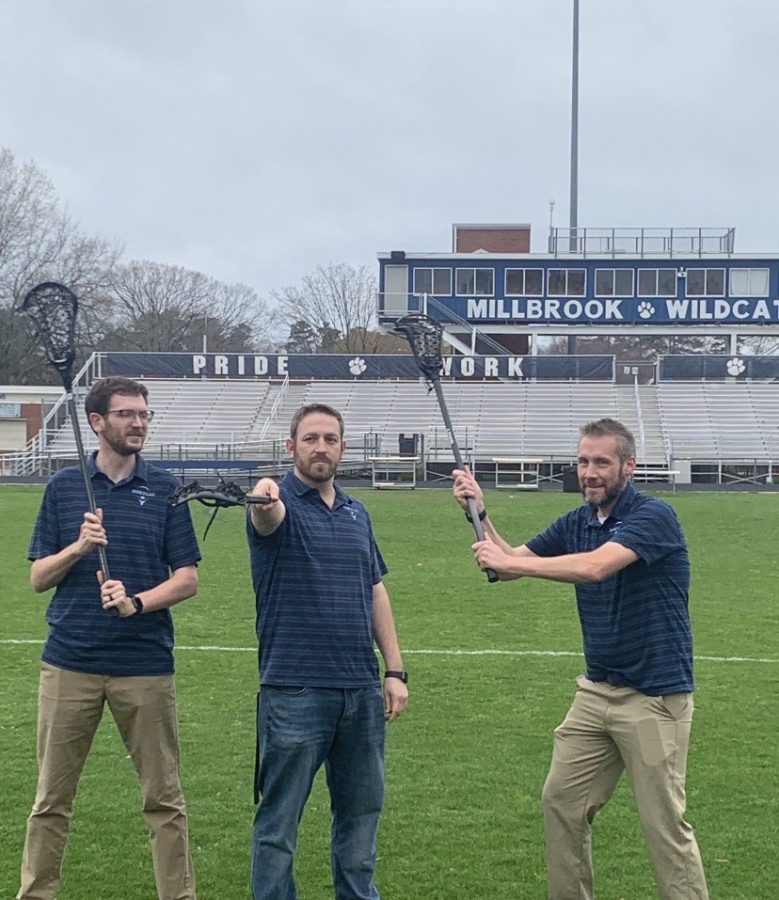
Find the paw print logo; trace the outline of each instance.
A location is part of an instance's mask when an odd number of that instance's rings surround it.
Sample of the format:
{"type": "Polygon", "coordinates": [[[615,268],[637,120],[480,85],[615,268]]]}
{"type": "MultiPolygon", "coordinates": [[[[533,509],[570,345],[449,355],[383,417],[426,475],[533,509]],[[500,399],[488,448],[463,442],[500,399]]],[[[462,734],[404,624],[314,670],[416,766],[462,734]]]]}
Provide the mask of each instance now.
{"type": "Polygon", "coordinates": [[[730,375],[736,377],[744,373],[746,367],[744,361],[737,357],[733,357],[727,361],[726,365],[727,373],[730,375]]]}
{"type": "Polygon", "coordinates": [[[645,301],[640,303],[637,308],[639,316],[643,319],[648,319],[654,314],[655,310],[651,303],[645,301]]]}
{"type": "Polygon", "coordinates": [[[358,376],[364,373],[367,369],[367,365],[364,359],[358,356],[349,361],[349,369],[352,375],[358,376]]]}

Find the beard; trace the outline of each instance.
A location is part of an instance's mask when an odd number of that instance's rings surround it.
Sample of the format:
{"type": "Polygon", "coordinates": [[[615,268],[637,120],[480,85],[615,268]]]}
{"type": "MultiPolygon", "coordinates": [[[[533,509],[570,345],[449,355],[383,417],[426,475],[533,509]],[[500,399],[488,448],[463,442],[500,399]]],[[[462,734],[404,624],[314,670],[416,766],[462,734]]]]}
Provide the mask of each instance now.
{"type": "MultiPolygon", "coordinates": [[[[129,457],[138,454],[142,448],[142,444],[138,448],[128,445],[127,438],[124,434],[105,430],[103,433],[103,438],[111,449],[120,456],[129,457]]],[[[144,436],[141,434],[131,436],[141,438],[142,442],[144,436]]]]}
{"type": "Polygon", "coordinates": [[[296,454],[294,458],[294,463],[298,472],[310,480],[317,483],[324,483],[329,481],[334,478],[338,467],[338,461],[334,461],[328,458],[316,458],[312,460],[305,460],[296,454]]]}
{"type": "Polygon", "coordinates": [[[589,507],[594,510],[608,506],[618,499],[628,483],[628,476],[622,475],[614,485],[610,486],[605,486],[593,489],[582,485],[581,490],[583,498],[589,507]],[[595,490],[604,492],[602,498],[598,500],[587,499],[587,490],[595,490]]]}

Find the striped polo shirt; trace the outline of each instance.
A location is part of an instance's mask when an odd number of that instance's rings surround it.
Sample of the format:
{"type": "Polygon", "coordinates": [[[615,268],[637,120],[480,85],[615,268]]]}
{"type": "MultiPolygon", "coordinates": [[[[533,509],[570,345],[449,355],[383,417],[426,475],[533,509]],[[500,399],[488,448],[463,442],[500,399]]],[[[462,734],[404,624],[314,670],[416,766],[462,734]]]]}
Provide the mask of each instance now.
{"type": "Polygon", "coordinates": [[[387,570],[375,541],[368,512],[363,505],[336,485],[335,501],[332,509],[323,501],[318,490],[308,486],[290,470],[280,482],[280,495],[287,512],[279,528],[269,536],[258,535],[248,517],[247,530],[256,603],[261,684],[341,688],[363,687],[379,684],[379,670],[373,643],[372,613],[373,589],[387,570]]]}
{"type": "Polygon", "coordinates": [[[639,493],[630,483],[623,492],[609,517],[601,525],[595,510],[585,505],[557,519],[547,530],[527,542],[526,546],[538,556],[545,557],[591,551],[610,541],[618,542],[638,555],[637,561],[598,583],[575,585],[588,679],[626,685],[652,696],[693,691],[692,642],[688,606],[690,571],[686,542],[674,509],[665,501],[639,493]]]}
{"type": "MultiPolygon", "coordinates": [[[[96,573],[100,566],[97,548],[75,563],[56,588],[46,613],[50,631],[41,658],[50,664],[78,671],[108,675],[166,675],[174,671],[173,654],[174,633],[171,612],[167,609],[122,618],[103,611],[96,573]]],[[[97,508],[101,508],[108,541],[105,552],[111,577],[122,581],[129,596],[144,591],[166,580],[174,569],[198,563],[200,556],[188,505],[172,506],[168,499],[179,482],[169,471],[150,465],[138,454],[133,475],[115,484],[95,466],[95,453],[87,460],[97,508]]],[[[77,540],[88,502],[79,466],[61,469],[48,482],[27,553],[31,561],[54,554],[77,540]]]]}

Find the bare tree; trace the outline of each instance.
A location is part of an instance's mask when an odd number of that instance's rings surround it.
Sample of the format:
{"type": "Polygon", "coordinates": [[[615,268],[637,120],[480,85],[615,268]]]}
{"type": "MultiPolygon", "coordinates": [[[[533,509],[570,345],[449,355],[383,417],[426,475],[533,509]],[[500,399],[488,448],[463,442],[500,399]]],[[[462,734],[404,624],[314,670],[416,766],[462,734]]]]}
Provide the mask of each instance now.
{"type": "Polygon", "coordinates": [[[19,164],[10,150],[0,147],[0,310],[9,314],[3,316],[2,369],[6,382],[55,381],[56,377],[46,366],[33,340],[29,325],[11,312],[30,287],[42,281],[53,280],[65,282],[79,295],[88,298],[79,321],[79,343],[87,352],[92,348],[94,327],[106,321],[104,316],[89,316],[89,298],[106,286],[109,274],[120,254],[120,247],[103,239],[82,234],[60,203],[50,179],[34,162],[19,164]]]}
{"type": "Polygon", "coordinates": [[[770,335],[748,335],[739,341],[741,352],[747,354],[757,356],[763,356],[776,355],[779,351],[779,340],[776,336],[770,335]]]}
{"type": "Polygon", "coordinates": [[[140,261],[120,264],[121,246],[80,232],[61,204],[50,179],[34,162],[18,163],[10,150],[0,147],[0,343],[2,380],[22,383],[56,380],[37,348],[27,321],[12,311],[30,287],[44,280],[65,282],[82,300],[78,325],[79,364],[94,350],[201,351],[205,337],[209,350],[220,352],[246,352],[275,349],[279,343],[278,319],[247,285],[225,284],[203,274],[174,266],[140,261]]]}
{"type": "Polygon", "coordinates": [[[302,276],[301,285],[271,292],[271,298],[277,304],[280,318],[290,328],[290,343],[292,347],[305,346],[318,351],[327,350],[349,353],[375,353],[381,335],[371,327],[375,325],[377,284],[375,277],[366,266],[353,267],[344,263],[319,267],[312,273],[302,276]]]}
{"type": "Polygon", "coordinates": [[[50,179],[33,161],[19,166],[10,150],[0,147],[0,305],[14,305],[32,285],[45,280],[58,280],[66,283],[81,296],[87,296],[106,284],[108,271],[115,265],[122,248],[99,237],[89,237],[82,234],[60,203],[50,179]]]}
{"type": "Polygon", "coordinates": [[[254,290],[242,284],[227,285],[201,273],[179,267],[147,261],[134,261],[114,268],[108,292],[102,303],[103,309],[109,309],[113,327],[102,337],[102,348],[152,352],[197,351],[202,350],[204,336],[209,350],[220,352],[249,352],[263,339],[269,316],[265,304],[257,296],[254,290]]]}
{"type": "Polygon", "coordinates": [[[53,235],[62,230],[62,219],[54,189],[48,178],[33,162],[19,166],[10,150],[3,147],[0,151],[0,301],[5,305],[12,305],[19,295],[23,284],[31,277],[42,255],[48,255],[48,246],[53,235]]]}

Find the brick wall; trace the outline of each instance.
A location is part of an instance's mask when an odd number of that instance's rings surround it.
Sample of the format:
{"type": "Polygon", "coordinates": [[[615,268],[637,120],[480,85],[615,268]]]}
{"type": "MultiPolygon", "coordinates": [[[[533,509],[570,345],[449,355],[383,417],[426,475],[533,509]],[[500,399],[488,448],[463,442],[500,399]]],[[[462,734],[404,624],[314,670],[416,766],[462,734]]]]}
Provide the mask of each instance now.
{"type": "Polygon", "coordinates": [[[453,252],[475,252],[481,250],[494,253],[530,253],[530,225],[511,226],[453,225],[453,252]]]}

